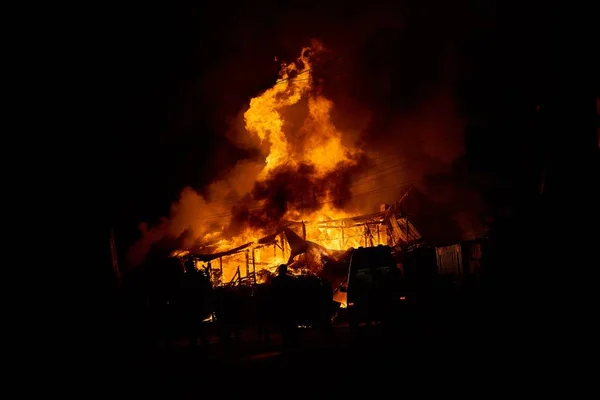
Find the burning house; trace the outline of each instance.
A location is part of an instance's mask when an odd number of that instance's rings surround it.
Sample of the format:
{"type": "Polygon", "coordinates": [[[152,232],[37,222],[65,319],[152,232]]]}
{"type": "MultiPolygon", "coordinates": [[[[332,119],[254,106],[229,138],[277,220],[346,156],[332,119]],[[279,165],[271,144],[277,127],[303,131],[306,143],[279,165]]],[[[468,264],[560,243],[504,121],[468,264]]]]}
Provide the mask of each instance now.
{"type": "Polygon", "coordinates": [[[277,266],[286,263],[292,271],[327,275],[353,248],[388,245],[398,252],[420,244],[422,237],[399,207],[410,192],[405,182],[392,175],[402,169],[399,165],[386,165],[376,177],[363,174],[376,164],[373,160],[383,157],[379,152],[374,155],[355,143],[335,126],[330,116],[333,103],[322,94],[318,80],[313,77],[313,66],[331,60],[331,55],[317,42],[303,49],[298,59],[291,63],[282,65],[280,76],[273,86],[251,100],[244,114],[244,127],[241,138],[262,152],[264,159],[240,162],[224,178],[210,185],[202,196],[191,189],[182,191],[182,198],[172,211],[172,217],[163,227],[166,233],[147,232],[147,238],[186,235],[185,241],[180,241],[172,256],[193,259],[211,272],[213,282],[220,284],[264,281],[277,266]],[[392,205],[383,204],[376,213],[372,205],[395,199],[392,205]],[[385,198],[362,197],[385,192],[385,198]]]}
{"type": "MultiPolygon", "coordinates": [[[[198,263],[204,263],[209,269],[216,284],[235,283],[256,283],[262,280],[280,264],[284,263],[290,265],[296,272],[325,273],[336,273],[332,271],[324,271],[325,263],[342,262],[346,254],[354,248],[388,245],[398,252],[421,244],[422,238],[407,217],[399,213],[399,202],[393,205],[382,205],[381,212],[338,219],[332,219],[317,221],[283,221],[282,226],[269,235],[234,248],[212,253],[202,253],[198,251],[179,251],[175,255],[179,257],[192,257],[198,263]]],[[[343,276],[346,271],[340,271],[343,276]]]]}

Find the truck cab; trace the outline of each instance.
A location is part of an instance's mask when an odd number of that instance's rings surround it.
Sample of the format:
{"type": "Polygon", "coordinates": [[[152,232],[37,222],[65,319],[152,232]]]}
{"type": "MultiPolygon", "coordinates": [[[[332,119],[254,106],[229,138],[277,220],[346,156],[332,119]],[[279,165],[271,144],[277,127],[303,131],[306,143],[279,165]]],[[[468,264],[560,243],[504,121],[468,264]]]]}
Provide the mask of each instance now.
{"type": "Polygon", "coordinates": [[[397,266],[389,246],[380,245],[376,247],[359,248],[354,251],[350,260],[346,284],[339,289],[347,294],[347,304],[351,327],[356,327],[360,324],[374,322],[385,323],[394,321],[403,298],[402,281],[402,272],[397,266]]]}

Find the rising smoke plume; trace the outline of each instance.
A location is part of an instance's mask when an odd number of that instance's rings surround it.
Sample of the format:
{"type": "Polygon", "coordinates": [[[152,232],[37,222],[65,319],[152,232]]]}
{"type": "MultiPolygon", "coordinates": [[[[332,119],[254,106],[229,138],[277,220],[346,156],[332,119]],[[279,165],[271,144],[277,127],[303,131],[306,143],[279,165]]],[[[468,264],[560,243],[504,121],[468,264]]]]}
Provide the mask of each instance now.
{"type": "MultiPolygon", "coordinates": [[[[221,121],[215,121],[235,144],[258,150],[260,157],[236,162],[201,194],[190,188],[183,189],[179,200],[172,206],[170,215],[155,227],[141,226],[142,238],[129,250],[130,262],[138,265],[154,243],[169,238],[180,248],[206,245],[242,233],[248,229],[269,229],[284,219],[317,211],[324,206],[355,212],[374,212],[383,203],[392,203],[410,184],[437,209],[433,211],[413,206],[408,212],[426,223],[437,224],[422,216],[434,213],[439,224],[441,214],[457,227],[455,236],[470,236],[479,229],[473,210],[479,211],[479,196],[458,179],[454,168],[464,151],[463,138],[464,124],[456,109],[452,86],[451,51],[440,37],[422,39],[416,36],[426,31],[421,27],[413,28],[410,19],[392,19],[385,10],[374,9],[335,25],[313,21],[323,44],[315,42],[282,69],[281,81],[290,80],[294,83],[279,82],[245,104],[227,131],[222,121],[237,111],[230,109],[216,114],[221,121]],[[275,99],[278,105],[276,109],[271,106],[275,99]],[[271,121],[286,121],[281,125],[271,121]]],[[[227,77],[244,63],[233,55],[230,60],[206,79],[219,85],[222,97],[236,91],[236,85],[229,85],[227,77]]],[[[297,51],[311,40],[290,33],[302,19],[297,16],[276,35],[293,38],[284,48],[288,51],[297,51]]],[[[245,40],[253,40],[248,33],[245,40]]]]}

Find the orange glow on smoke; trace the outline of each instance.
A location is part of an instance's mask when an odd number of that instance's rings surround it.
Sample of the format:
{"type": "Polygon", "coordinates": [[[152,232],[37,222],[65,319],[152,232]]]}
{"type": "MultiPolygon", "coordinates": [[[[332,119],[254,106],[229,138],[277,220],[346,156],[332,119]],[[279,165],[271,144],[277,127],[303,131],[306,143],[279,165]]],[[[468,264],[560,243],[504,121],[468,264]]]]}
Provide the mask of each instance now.
{"type": "MultiPolygon", "coordinates": [[[[311,68],[311,53],[325,50],[317,43],[309,48],[303,48],[299,58],[294,62],[282,65],[279,79],[271,88],[249,101],[249,107],[244,114],[245,134],[256,137],[267,150],[263,168],[258,170],[254,182],[265,182],[277,168],[310,165],[314,170],[312,177],[320,178],[339,169],[355,165],[357,157],[362,154],[362,149],[347,147],[343,141],[344,134],[339,131],[331,120],[330,113],[335,105],[316,90],[311,68]],[[288,128],[290,111],[294,107],[302,118],[300,127],[296,122],[294,129],[288,128]]],[[[322,205],[318,210],[305,211],[300,207],[289,207],[282,220],[289,221],[306,221],[305,232],[295,230],[298,235],[329,250],[344,250],[353,247],[387,244],[384,230],[377,232],[365,232],[365,226],[354,226],[343,219],[356,215],[361,210],[341,210],[334,207],[332,195],[325,189],[318,203],[322,205]]],[[[279,264],[286,263],[290,255],[289,245],[285,243],[283,235],[277,236],[277,243],[271,243],[265,246],[258,244],[258,240],[274,232],[248,227],[231,237],[223,233],[228,223],[227,217],[223,217],[222,229],[216,229],[203,235],[202,242],[210,243],[211,253],[223,252],[250,243],[254,244],[236,254],[211,261],[212,269],[223,267],[223,282],[229,282],[239,268],[242,277],[249,271],[267,269],[273,271],[279,264]]],[[[312,249],[308,252],[319,262],[319,256],[323,249],[312,249]]],[[[187,255],[187,249],[174,252],[174,256],[187,255]]],[[[255,208],[259,210],[262,205],[259,201],[255,208]]],[[[249,185],[246,178],[241,184],[249,185]]],[[[194,231],[204,231],[194,226],[194,231]]],[[[205,221],[194,221],[196,225],[205,221]]]]}

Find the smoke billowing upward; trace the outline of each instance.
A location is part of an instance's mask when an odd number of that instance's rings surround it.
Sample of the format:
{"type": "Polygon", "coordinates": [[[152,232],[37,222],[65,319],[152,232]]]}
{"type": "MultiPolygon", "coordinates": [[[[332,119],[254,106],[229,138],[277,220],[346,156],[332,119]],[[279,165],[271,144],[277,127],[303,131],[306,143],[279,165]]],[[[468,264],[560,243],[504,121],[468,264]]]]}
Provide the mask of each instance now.
{"type": "MultiPolygon", "coordinates": [[[[374,212],[383,203],[393,203],[410,184],[436,209],[411,205],[408,211],[426,224],[439,225],[441,213],[452,225],[457,240],[477,233],[477,219],[482,205],[477,193],[470,189],[459,166],[464,150],[463,136],[464,122],[459,114],[454,89],[455,80],[454,45],[463,32],[449,26],[450,22],[435,16],[425,17],[416,10],[395,10],[375,6],[341,18],[330,18],[326,13],[296,12],[280,16],[266,25],[259,22],[236,21],[228,31],[238,48],[204,79],[203,92],[215,103],[214,126],[236,145],[253,151],[246,160],[228,160],[229,167],[218,171],[212,184],[200,193],[190,188],[183,189],[179,201],[172,206],[170,216],[154,227],[143,226],[141,239],[130,251],[130,263],[138,264],[152,245],[169,236],[179,248],[203,246],[253,230],[268,230],[287,218],[298,218],[326,207],[351,212],[374,212]],[[279,82],[273,72],[276,67],[281,67],[279,82]],[[322,43],[312,41],[317,36],[322,43]]],[[[418,226],[425,236],[428,227],[418,226]]]]}
{"type": "Polygon", "coordinates": [[[365,156],[353,163],[341,163],[332,171],[324,175],[319,175],[313,165],[301,164],[296,167],[283,166],[272,172],[266,180],[257,182],[252,190],[251,195],[234,207],[230,233],[234,231],[236,227],[241,228],[249,227],[254,228],[274,228],[278,226],[286,215],[310,213],[320,210],[324,204],[331,204],[334,208],[342,209],[349,203],[352,196],[351,188],[352,176],[362,169],[368,163],[365,156]],[[264,205],[260,209],[253,210],[247,205],[250,201],[254,204],[259,203],[264,205]]]}

